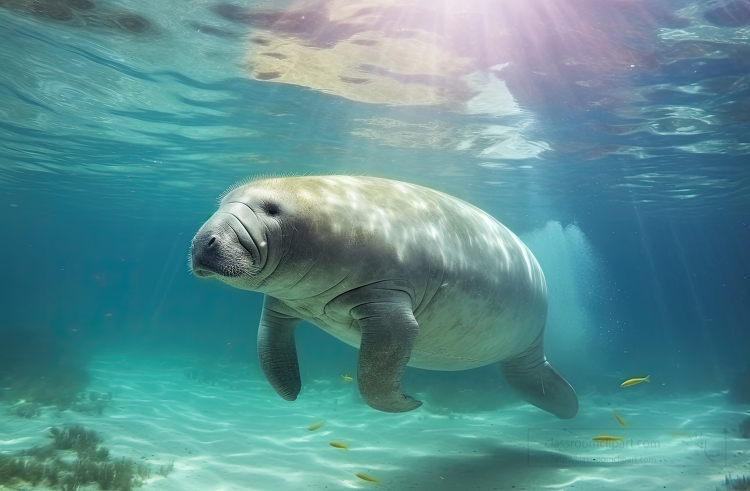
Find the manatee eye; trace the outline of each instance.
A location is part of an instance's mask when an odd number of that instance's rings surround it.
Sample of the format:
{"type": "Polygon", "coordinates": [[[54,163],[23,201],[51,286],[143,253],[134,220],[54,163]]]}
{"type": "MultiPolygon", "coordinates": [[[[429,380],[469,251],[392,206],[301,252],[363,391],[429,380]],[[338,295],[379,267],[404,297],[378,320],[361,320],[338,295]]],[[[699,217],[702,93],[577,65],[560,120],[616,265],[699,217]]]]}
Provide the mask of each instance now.
{"type": "Polygon", "coordinates": [[[279,214],[280,210],[279,206],[274,203],[266,202],[267,203],[263,203],[262,208],[267,215],[271,216],[275,216],[279,214]]]}

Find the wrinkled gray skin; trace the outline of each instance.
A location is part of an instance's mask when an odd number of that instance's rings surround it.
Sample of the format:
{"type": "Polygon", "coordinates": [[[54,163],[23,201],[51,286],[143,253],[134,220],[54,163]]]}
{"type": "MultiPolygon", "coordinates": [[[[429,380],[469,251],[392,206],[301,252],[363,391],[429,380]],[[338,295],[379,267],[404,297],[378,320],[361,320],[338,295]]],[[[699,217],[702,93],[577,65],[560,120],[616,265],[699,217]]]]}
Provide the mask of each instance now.
{"type": "Polygon", "coordinates": [[[302,319],[359,349],[357,376],[360,393],[368,405],[381,411],[400,412],[416,409],[422,402],[402,393],[401,377],[406,365],[433,370],[462,370],[499,362],[502,372],[515,391],[527,401],[562,418],[572,418],[578,410],[577,396],[571,386],[546,362],[542,343],[547,309],[546,279],[534,257],[516,236],[488,214],[460,200],[427,188],[381,178],[341,176],[262,178],[237,187],[223,197],[218,211],[201,227],[191,244],[192,270],[197,277],[215,277],[232,286],[266,294],[258,335],[259,357],[264,374],[277,393],[286,400],[294,400],[302,389],[293,332],[302,319]]]}

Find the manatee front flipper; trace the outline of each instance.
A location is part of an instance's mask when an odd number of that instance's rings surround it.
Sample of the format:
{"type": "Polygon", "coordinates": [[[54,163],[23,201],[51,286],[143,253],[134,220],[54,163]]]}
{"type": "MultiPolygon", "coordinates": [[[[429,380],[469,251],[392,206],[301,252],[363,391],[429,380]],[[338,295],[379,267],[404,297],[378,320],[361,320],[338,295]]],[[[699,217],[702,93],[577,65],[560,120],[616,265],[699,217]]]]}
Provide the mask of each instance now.
{"type": "Polygon", "coordinates": [[[414,342],[418,333],[419,327],[412,311],[411,297],[403,291],[381,290],[386,295],[377,295],[378,299],[355,307],[349,312],[358,322],[362,335],[358,361],[357,375],[360,394],[368,405],[375,409],[387,412],[406,412],[420,407],[422,402],[404,394],[401,385],[401,376],[409,360],[414,342]]]}
{"type": "Polygon", "coordinates": [[[543,334],[540,334],[529,349],[514,358],[502,361],[500,365],[503,375],[510,385],[519,396],[528,402],[563,419],[568,419],[574,417],[578,410],[578,400],[575,391],[565,379],[556,372],[546,360],[543,348],[543,334]]]}
{"type": "Polygon", "coordinates": [[[290,401],[295,400],[301,389],[301,382],[294,335],[295,329],[300,319],[281,313],[273,309],[274,304],[279,301],[266,295],[260,322],[258,334],[258,352],[262,370],[268,381],[277,393],[284,399],[290,401]]]}

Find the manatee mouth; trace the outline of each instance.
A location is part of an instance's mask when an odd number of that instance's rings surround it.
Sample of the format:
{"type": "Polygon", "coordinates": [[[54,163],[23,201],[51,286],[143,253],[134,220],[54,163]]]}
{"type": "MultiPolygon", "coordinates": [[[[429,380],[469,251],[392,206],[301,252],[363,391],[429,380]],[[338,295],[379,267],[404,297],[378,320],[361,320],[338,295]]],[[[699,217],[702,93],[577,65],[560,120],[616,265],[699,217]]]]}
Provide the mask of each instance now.
{"type": "Polygon", "coordinates": [[[231,271],[212,271],[201,267],[197,268],[193,267],[193,274],[201,278],[207,278],[215,275],[227,278],[230,278],[244,276],[241,272],[239,273],[231,271]]]}
{"type": "Polygon", "coordinates": [[[257,261],[253,254],[257,249],[244,227],[237,229],[232,221],[237,219],[230,215],[221,217],[221,220],[214,224],[202,227],[192,240],[189,257],[189,267],[194,275],[201,278],[205,278],[217,275],[223,278],[236,278],[246,276],[254,276],[257,271],[257,261]]]}
{"type": "Polygon", "coordinates": [[[248,265],[252,270],[253,264],[252,260],[242,257],[233,249],[237,248],[236,242],[228,244],[217,235],[213,235],[206,240],[196,237],[197,241],[194,239],[191,249],[191,268],[194,275],[203,278],[210,277],[216,275],[228,278],[233,278],[242,276],[248,273],[248,265]]]}
{"type": "Polygon", "coordinates": [[[229,207],[225,210],[219,210],[204,224],[195,236],[190,246],[189,266],[193,274],[200,278],[207,278],[213,276],[218,276],[220,280],[255,276],[260,268],[260,253],[248,226],[256,215],[248,215],[249,208],[243,207],[229,207]]]}
{"type": "Polygon", "coordinates": [[[194,275],[202,278],[206,278],[212,276],[217,273],[212,271],[191,265],[191,271],[194,275]]]}

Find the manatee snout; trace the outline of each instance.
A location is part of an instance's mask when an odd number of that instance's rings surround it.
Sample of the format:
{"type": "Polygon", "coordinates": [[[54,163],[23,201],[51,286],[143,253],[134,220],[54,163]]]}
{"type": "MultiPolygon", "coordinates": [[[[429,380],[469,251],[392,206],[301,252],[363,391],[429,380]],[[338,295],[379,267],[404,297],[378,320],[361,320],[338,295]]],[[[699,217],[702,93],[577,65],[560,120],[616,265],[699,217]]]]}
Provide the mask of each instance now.
{"type": "Polygon", "coordinates": [[[209,277],[215,275],[225,278],[233,278],[248,275],[252,276],[258,270],[259,258],[258,248],[246,225],[234,214],[217,212],[209,221],[204,224],[192,240],[190,251],[192,273],[199,277],[209,277]]]}
{"type": "Polygon", "coordinates": [[[209,277],[215,274],[220,274],[224,268],[223,265],[222,243],[225,241],[226,237],[221,238],[221,234],[208,230],[203,233],[199,233],[193,238],[190,249],[191,259],[191,266],[193,274],[199,277],[209,277]]]}

